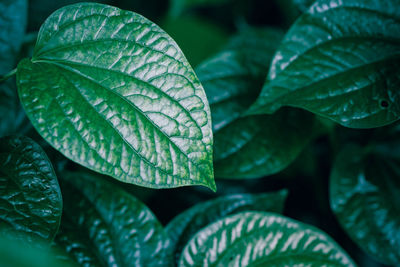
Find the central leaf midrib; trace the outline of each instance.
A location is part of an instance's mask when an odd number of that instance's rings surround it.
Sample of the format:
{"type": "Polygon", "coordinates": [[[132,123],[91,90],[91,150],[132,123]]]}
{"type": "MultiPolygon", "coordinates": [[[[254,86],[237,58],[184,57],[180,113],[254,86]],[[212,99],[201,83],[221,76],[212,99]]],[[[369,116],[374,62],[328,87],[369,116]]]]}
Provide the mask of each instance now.
{"type": "MultiPolygon", "coordinates": [[[[191,120],[197,128],[203,139],[201,128],[191,115],[190,113],[180,102],[169,95],[149,82],[140,79],[134,76],[132,76],[120,71],[111,69],[107,69],[97,66],[87,65],[82,63],[76,62],[70,62],[66,63],[61,60],[50,58],[48,59],[35,61],[38,62],[44,62],[52,64],[63,65],[63,70],[65,67],[72,68],[69,65],[84,66],[82,67],[89,68],[98,69],[109,72],[113,72],[126,77],[142,84],[146,86],[150,86],[153,90],[161,94],[170,100],[174,103],[176,103],[191,120]]],[[[175,73],[169,73],[172,75],[176,75],[180,77],[183,77],[190,83],[188,79],[182,75],[175,73]]],[[[114,93],[118,95],[125,101],[131,104],[131,102],[125,100],[124,97],[119,94],[112,91],[114,93]]],[[[193,85],[193,91],[197,90],[193,85]]],[[[106,87],[101,85],[104,89],[106,87]]],[[[110,92],[112,90],[107,88],[110,92]]],[[[200,141],[202,139],[195,139],[200,141]]],[[[75,72],[76,74],[81,75],[79,74],[75,72]]],[[[151,78],[154,79],[154,77],[151,78]]]]}
{"type": "MultiPolygon", "coordinates": [[[[118,14],[113,14],[95,13],[83,15],[78,18],[73,18],[72,21],[65,22],[61,25],[57,25],[57,29],[54,33],[43,40],[40,38],[38,44],[43,43],[49,43],[51,39],[55,39],[58,35],[63,30],[73,25],[93,17],[103,17],[104,19],[115,18],[122,18],[127,17],[135,19],[128,23],[124,23],[125,26],[129,26],[129,24],[132,24],[132,28],[136,30],[133,26],[146,27],[150,28],[150,31],[155,32],[165,37],[158,27],[153,26],[150,21],[145,21],[146,19],[142,16],[138,14],[132,15],[118,8],[112,7],[97,3],[83,3],[79,4],[79,8],[85,7],[91,5],[96,5],[102,8],[102,11],[112,10],[112,12],[118,11],[118,14]],[[139,19],[135,18],[136,15],[139,19]]],[[[44,46],[37,49],[38,45],[35,48],[34,54],[44,54],[48,52],[54,49],[49,49],[43,52],[44,46]]],[[[128,40],[122,39],[105,39],[108,40],[112,40],[124,42],[129,42],[128,40]]],[[[64,17],[66,10],[65,10],[60,14],[58,14],[60,18],[64,17]]],[[[55,24],[53,20],[47,26],[51,28],[55,24]]],[[[54,48],[55,50],[60,49],[64,47],[68,47],[68,44],[63,46],[54,48]]],[[[138,44],[142,46],[148,47],[141,43],[137,43],[138,40],[135,39],[135,44],[138,44]]],[[[151,50],[165,54],[164,52],[151,48],[151,50]]],[[[95,42],[105,40],[103,39],[96,39],[94,40],[90,40],[95,42]]],[[[42,34],[41,31],[43,27],[40,29],[39,36],[41,37],[42,34]]],[[[74,46],[79,43],[73,43],[73,47],[74,46]]],[[[85,43],[90,41],[85,40],[85,43]]],[[[78,9],[77,13],[80,11],[78,9]]],[[[143,31],[139,32],[142,33],[143,31]]]]}
{"type": "Polygon", "coordinates": [[[85,46],[94,44],[99,43],[111,42],[125,43],[137,45],[141,47],[147,49],[152,52],[161,54],[161,55],[165,56],[174,62],[178,62],[181,67],[186,67],[184,63],[178,59],[173,57],[162,51],[155,49],[150,46],[147,46],[138,42],[135,40],[114,39],[102,38],[104,39],[98,38],[100,39],[92,40],[86,40],[83,42],[79,43],[75,43],[65,44],[61,46],[56,46],[52,48],[43,51],[44,48],[47,48],[44,46],[39,52],[35,53],[33,58],[42,58],[47,54],[51,54],[60,50],[67,50],[76,47],[85,47],[85,46]]]}
{"type": "MultiPolygon", "coordinates": [[[[122,99],[129,104],[140,114],[150,122],[153,126],[156,129],[169,140],[172,145],[178,149],[188,160],[188,161],[192,162],[194,166],[200,170],[200,172],[204,174],[202,169],[187,156],[175,143],[171,141],[165,133],[157,126],[144,114],[132,103],[128,102],[117,93],[114,92],[108,88],[98,83],[90,78],[75,71],[70,69],[69,67],[60,63],[49,61],[44,62],[63,69],[68,71],[85,79],[113,93],[122,99]]],[[[131,144],[127,142],[113,126],[109,124],[109,122],[95,110],[95,113],[99,114],[107,123],[120,137],[124,143],[130,147],[136,154],[148,164],[154,168],[158,169],[162,172],[173,177],[175,177],[181,180],[194,182],[195,181],[204,184],[201,180],[187,179],[183,177],[174,175],[169,173],[163,169],[159,167],[157,167],[146,158],[142,156],[139,152],[134,149],[131,144]]],[[[74,86],[79,93],[81,94],[80,90],[74,86]]],[[[93,107],[88,101],[88,105],[93,107]]],[[[82,96],[86,101],[86,98],[82,96]]],[[[190,170],[188,166],[189,174],[190,170]]]]}

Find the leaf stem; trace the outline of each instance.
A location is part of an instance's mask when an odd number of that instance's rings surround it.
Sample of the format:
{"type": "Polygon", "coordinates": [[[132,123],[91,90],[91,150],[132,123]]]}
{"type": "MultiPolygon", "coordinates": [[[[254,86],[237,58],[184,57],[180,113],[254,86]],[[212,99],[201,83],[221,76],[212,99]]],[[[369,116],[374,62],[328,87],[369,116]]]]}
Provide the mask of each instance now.
{"type": "Polygon", "coordinates": [[[16,68],[12,70],[8,73],[3,76],[0,77],[0,83],[5,81],[11,77],[16,74],[17,70],[17,68],[16,68]]]}

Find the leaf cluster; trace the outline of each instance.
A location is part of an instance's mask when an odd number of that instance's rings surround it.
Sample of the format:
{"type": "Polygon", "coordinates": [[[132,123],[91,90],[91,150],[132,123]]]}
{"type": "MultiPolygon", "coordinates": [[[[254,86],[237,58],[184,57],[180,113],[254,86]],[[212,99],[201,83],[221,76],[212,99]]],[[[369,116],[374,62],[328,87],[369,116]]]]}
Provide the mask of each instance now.
{"type": "Polygon", "coordinates": [[[354,266],[368,264],[396,265],[400,260],[400,127],[400,4],[400,0],[287,0],[261,4],[257,1],[223,0],[172,0],[159,9],[155,8],[157,1],[104,1],[100,3],[69,0],[51,3],[41,0],[0,0],[0,266],[354,266]],[[280,14],[258,25],[256,11],[263,12],[265,5],[280,14]]]}

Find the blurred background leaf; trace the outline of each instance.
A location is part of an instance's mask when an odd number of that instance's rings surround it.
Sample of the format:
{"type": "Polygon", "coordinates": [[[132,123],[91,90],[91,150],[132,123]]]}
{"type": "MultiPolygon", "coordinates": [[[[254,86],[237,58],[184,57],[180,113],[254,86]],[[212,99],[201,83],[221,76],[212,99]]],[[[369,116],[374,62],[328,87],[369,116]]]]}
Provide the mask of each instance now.
{"type": "Polygon", "coordinates": [[[188,60],[192,67],[196,66],[202,61],[219,50],[225,44],[228,39],[228,34],[225,29],[201,17],[187,16],[188,17],[171,18],[167,19],[161,23],[161,27],[176,41],[188,60]]]}

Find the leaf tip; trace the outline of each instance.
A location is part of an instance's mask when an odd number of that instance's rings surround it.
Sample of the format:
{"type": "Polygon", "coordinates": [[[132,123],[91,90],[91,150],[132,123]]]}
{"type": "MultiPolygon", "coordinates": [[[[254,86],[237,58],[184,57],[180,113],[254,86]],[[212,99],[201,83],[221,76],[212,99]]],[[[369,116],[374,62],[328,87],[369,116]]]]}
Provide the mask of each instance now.
{"type": "Polygon", "coordinates": [[[213,178],[211,182],[207,184],[207,187],[213,191],[213,193],[216,193],[217,189],[217,187],[214,179],[213,178]]]}
{"type": "Polygon", "coordinates": [[[216,193],[217,189],[217,187],[215,182],[214,175],[213,175],[209,177],[205,180],[205,181],[199,184],[200,185],[204,186],[208,188],[214,192],[212,193],[216,193]]]}

